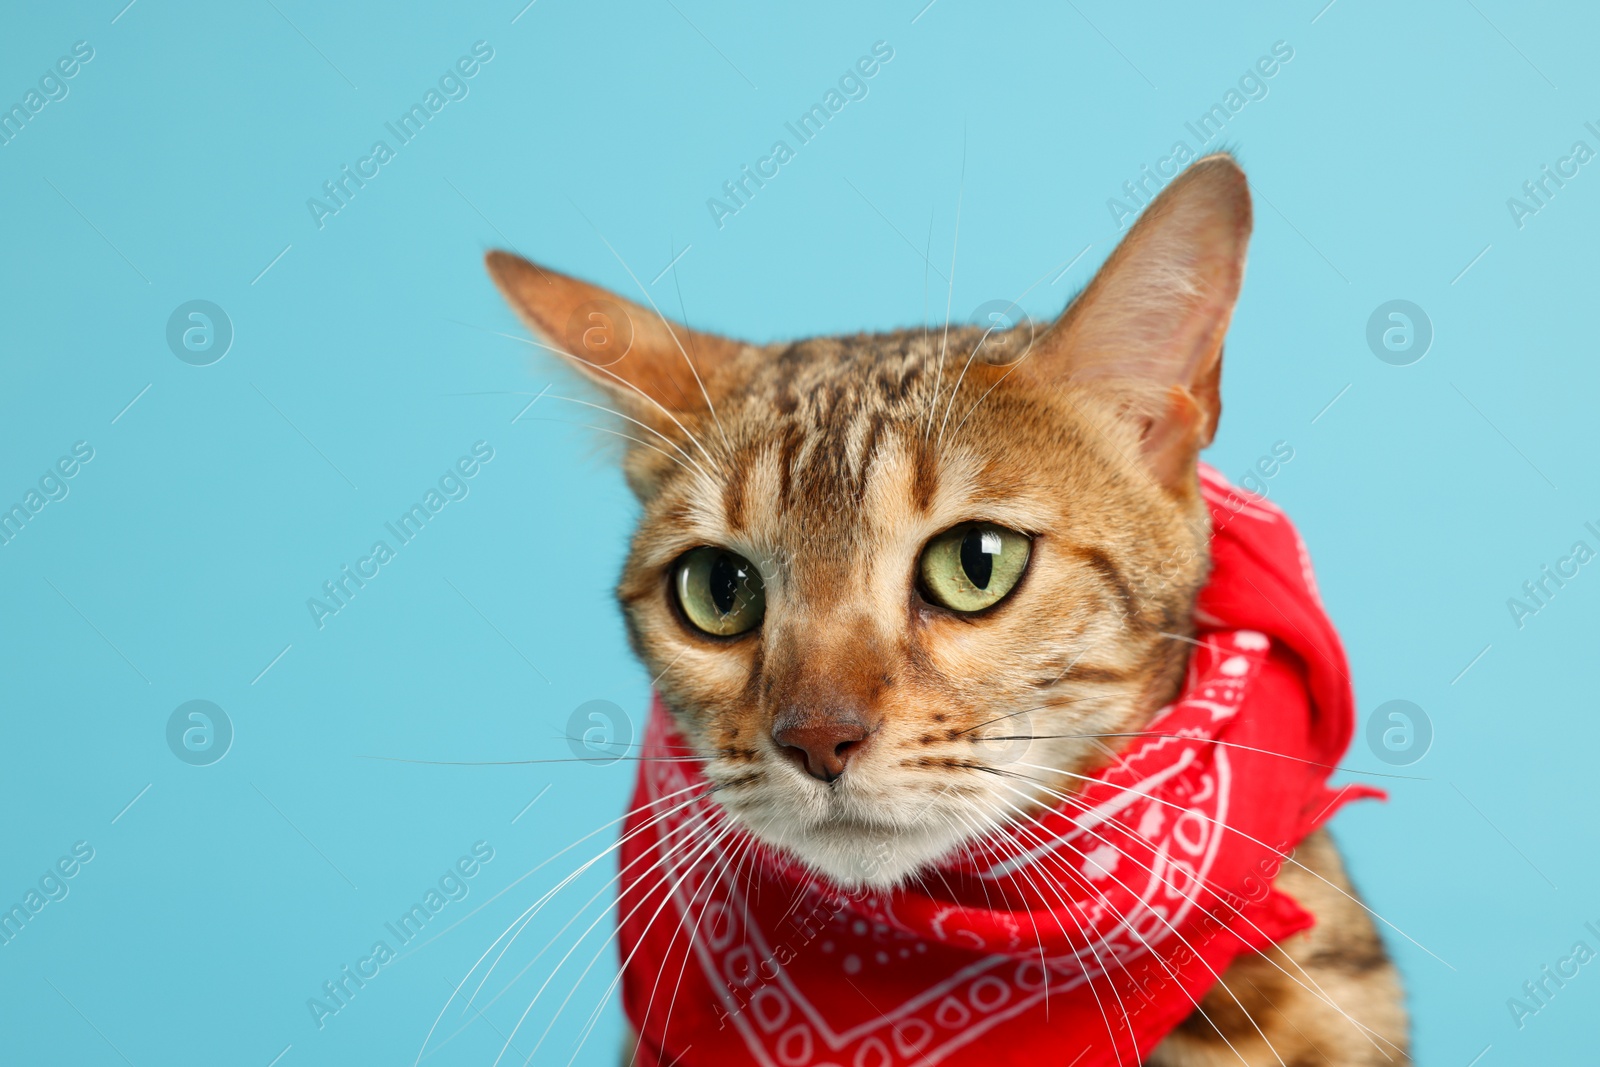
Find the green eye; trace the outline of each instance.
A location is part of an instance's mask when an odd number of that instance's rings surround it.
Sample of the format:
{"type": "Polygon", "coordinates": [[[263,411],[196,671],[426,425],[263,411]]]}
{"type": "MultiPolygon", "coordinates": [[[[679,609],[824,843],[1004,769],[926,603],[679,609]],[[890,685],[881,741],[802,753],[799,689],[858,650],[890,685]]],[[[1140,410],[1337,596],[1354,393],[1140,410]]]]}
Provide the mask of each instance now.
{"type": "Polygon", "coordinates": [[[764,582],[757,568],[742,556],[721,548],[701,547],[686,553],[676,565],[673,583],[681,611],[695,627],[708,634],[726,637],[745,633],[761,623],[765,608],[764,582]]]}
{"type": "Polygon", "coordinates": [[[975,612],[994,605],[1010,593],[1022,576],[1030,556],[1031,540],[1024,534],[991,523],[970,523],[958,526],[935,537],[924,550],[919,564],[923,589],[930,600],[954,611],[975,612]]]}

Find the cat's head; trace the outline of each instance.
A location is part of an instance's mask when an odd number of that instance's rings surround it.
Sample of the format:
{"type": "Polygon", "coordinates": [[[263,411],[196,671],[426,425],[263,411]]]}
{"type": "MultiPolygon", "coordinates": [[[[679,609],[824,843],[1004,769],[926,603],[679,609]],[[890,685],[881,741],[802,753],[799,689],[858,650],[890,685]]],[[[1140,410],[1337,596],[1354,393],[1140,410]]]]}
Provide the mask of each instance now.
{"type": "Polygon", "coordinates": [[[702,757],[717,801],[753,833],[845,885],[892,885],[1071,789],[1174,693],[1182,673],[1194,599],[1208,572],[1208,521],[1197,481],[1197,456],[1217,427],[1222,342],[1241,283],[1252,214],[1246,178],[1230,157],[1210,156],[1189,167],[1150,205],[1090,285],[1049,328],[915,330],[755,345],[691,331],[625,299],[498,251],[487,258],[494,280],[531,328],[602,390],[628,443],[623,465],[644,511],[617,591],[631,637],[688,744],[702,757]]]}

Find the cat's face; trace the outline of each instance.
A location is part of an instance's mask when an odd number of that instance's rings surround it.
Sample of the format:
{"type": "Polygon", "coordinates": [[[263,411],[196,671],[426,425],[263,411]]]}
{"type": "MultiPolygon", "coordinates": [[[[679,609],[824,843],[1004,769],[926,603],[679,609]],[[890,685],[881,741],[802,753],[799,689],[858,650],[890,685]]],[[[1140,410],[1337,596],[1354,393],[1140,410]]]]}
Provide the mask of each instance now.
{"type": "Polygon", "coordinates": [[[625,468],[644,509],[618,591],[633,643],[725,808],[753,833],[844,884],[892,885],[1071,789],[1174,692],[1182,673],[1194,596],[1206,575],[1206,519],[1195,475],[1196,454],[1215,430],[1221,343],[1241,278],[1250,207],[1242,173],[1226,157],[1210,157],[1173,182],[1132,231],[1100,276],[1049,331],[954,328],[754,346],[693,333],[608,294],[497,252],[489,261],[498,282],[529,323],[609,390],[631,439],[625,468]]]}

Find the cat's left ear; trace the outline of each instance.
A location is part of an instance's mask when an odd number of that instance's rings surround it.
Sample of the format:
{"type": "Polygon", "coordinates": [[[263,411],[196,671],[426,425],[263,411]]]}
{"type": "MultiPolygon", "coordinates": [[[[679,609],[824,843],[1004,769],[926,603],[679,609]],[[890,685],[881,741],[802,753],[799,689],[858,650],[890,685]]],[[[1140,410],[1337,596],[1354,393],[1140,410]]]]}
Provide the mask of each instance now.
{"type": "Polygon", "coordinates": [[[625,414],[664,430],[676,415],[705,411],[719,373],[746,345],[687,328],[607,290],[536,265],[504,250],[486,254],[486,267],[505,299],[542,341],[591,382],[601,387],[625,414]]]}
{"type": "Polygon", "coordinates": [[[1249,187],[1243,171],[1230,156],[1218,154],[1200,159],[1179,175],[1152,201],[1094,279],[1026,358],[1031,372],[1053,380],[1085,385],[1114,400],[1123,416],[1137,423],[1145,464],[1165,486],[1175,489],[1192,483],[1198,452],[1212,442],[1220,414],[1220,381],[1223,341],[1242,283],[1252,215],[1249,187]]]}

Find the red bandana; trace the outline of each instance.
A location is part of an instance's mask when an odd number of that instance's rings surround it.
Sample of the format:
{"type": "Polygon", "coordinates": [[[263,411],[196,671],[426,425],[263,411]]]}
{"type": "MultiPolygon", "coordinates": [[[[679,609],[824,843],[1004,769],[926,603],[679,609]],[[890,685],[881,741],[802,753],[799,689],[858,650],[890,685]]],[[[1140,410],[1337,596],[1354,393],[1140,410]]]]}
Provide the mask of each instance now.
{"type": "Polygon", "coordinates": [[[967,849],[909,888],[844,891],[755,842],[706,797],[697,762],[672,757],[685,751],[658,699],[653,708],[623,850],[620,906],[625,1010],[639,1038],[641,1067],[869,1067],[1059,1063],[1082,1067],[1137,1065],[1189,1013],[1239,954],[1259,950],[1313,924],[1312,916],[1270,885],[1288,851],[1346,800],[1378,793],[1364,787],[1328,788],[1325,779],[1350,740],[1353,698],[1342,647],[1318,597],[1304,545],[1283,512],[1202,467],[1202,488],[1212,514],[1214,571],[1195,612],[1199,638],[1181,695],[1161,711],[1115,762],[1054,810],[1008,832],[1003,844],[967,849]]]}

